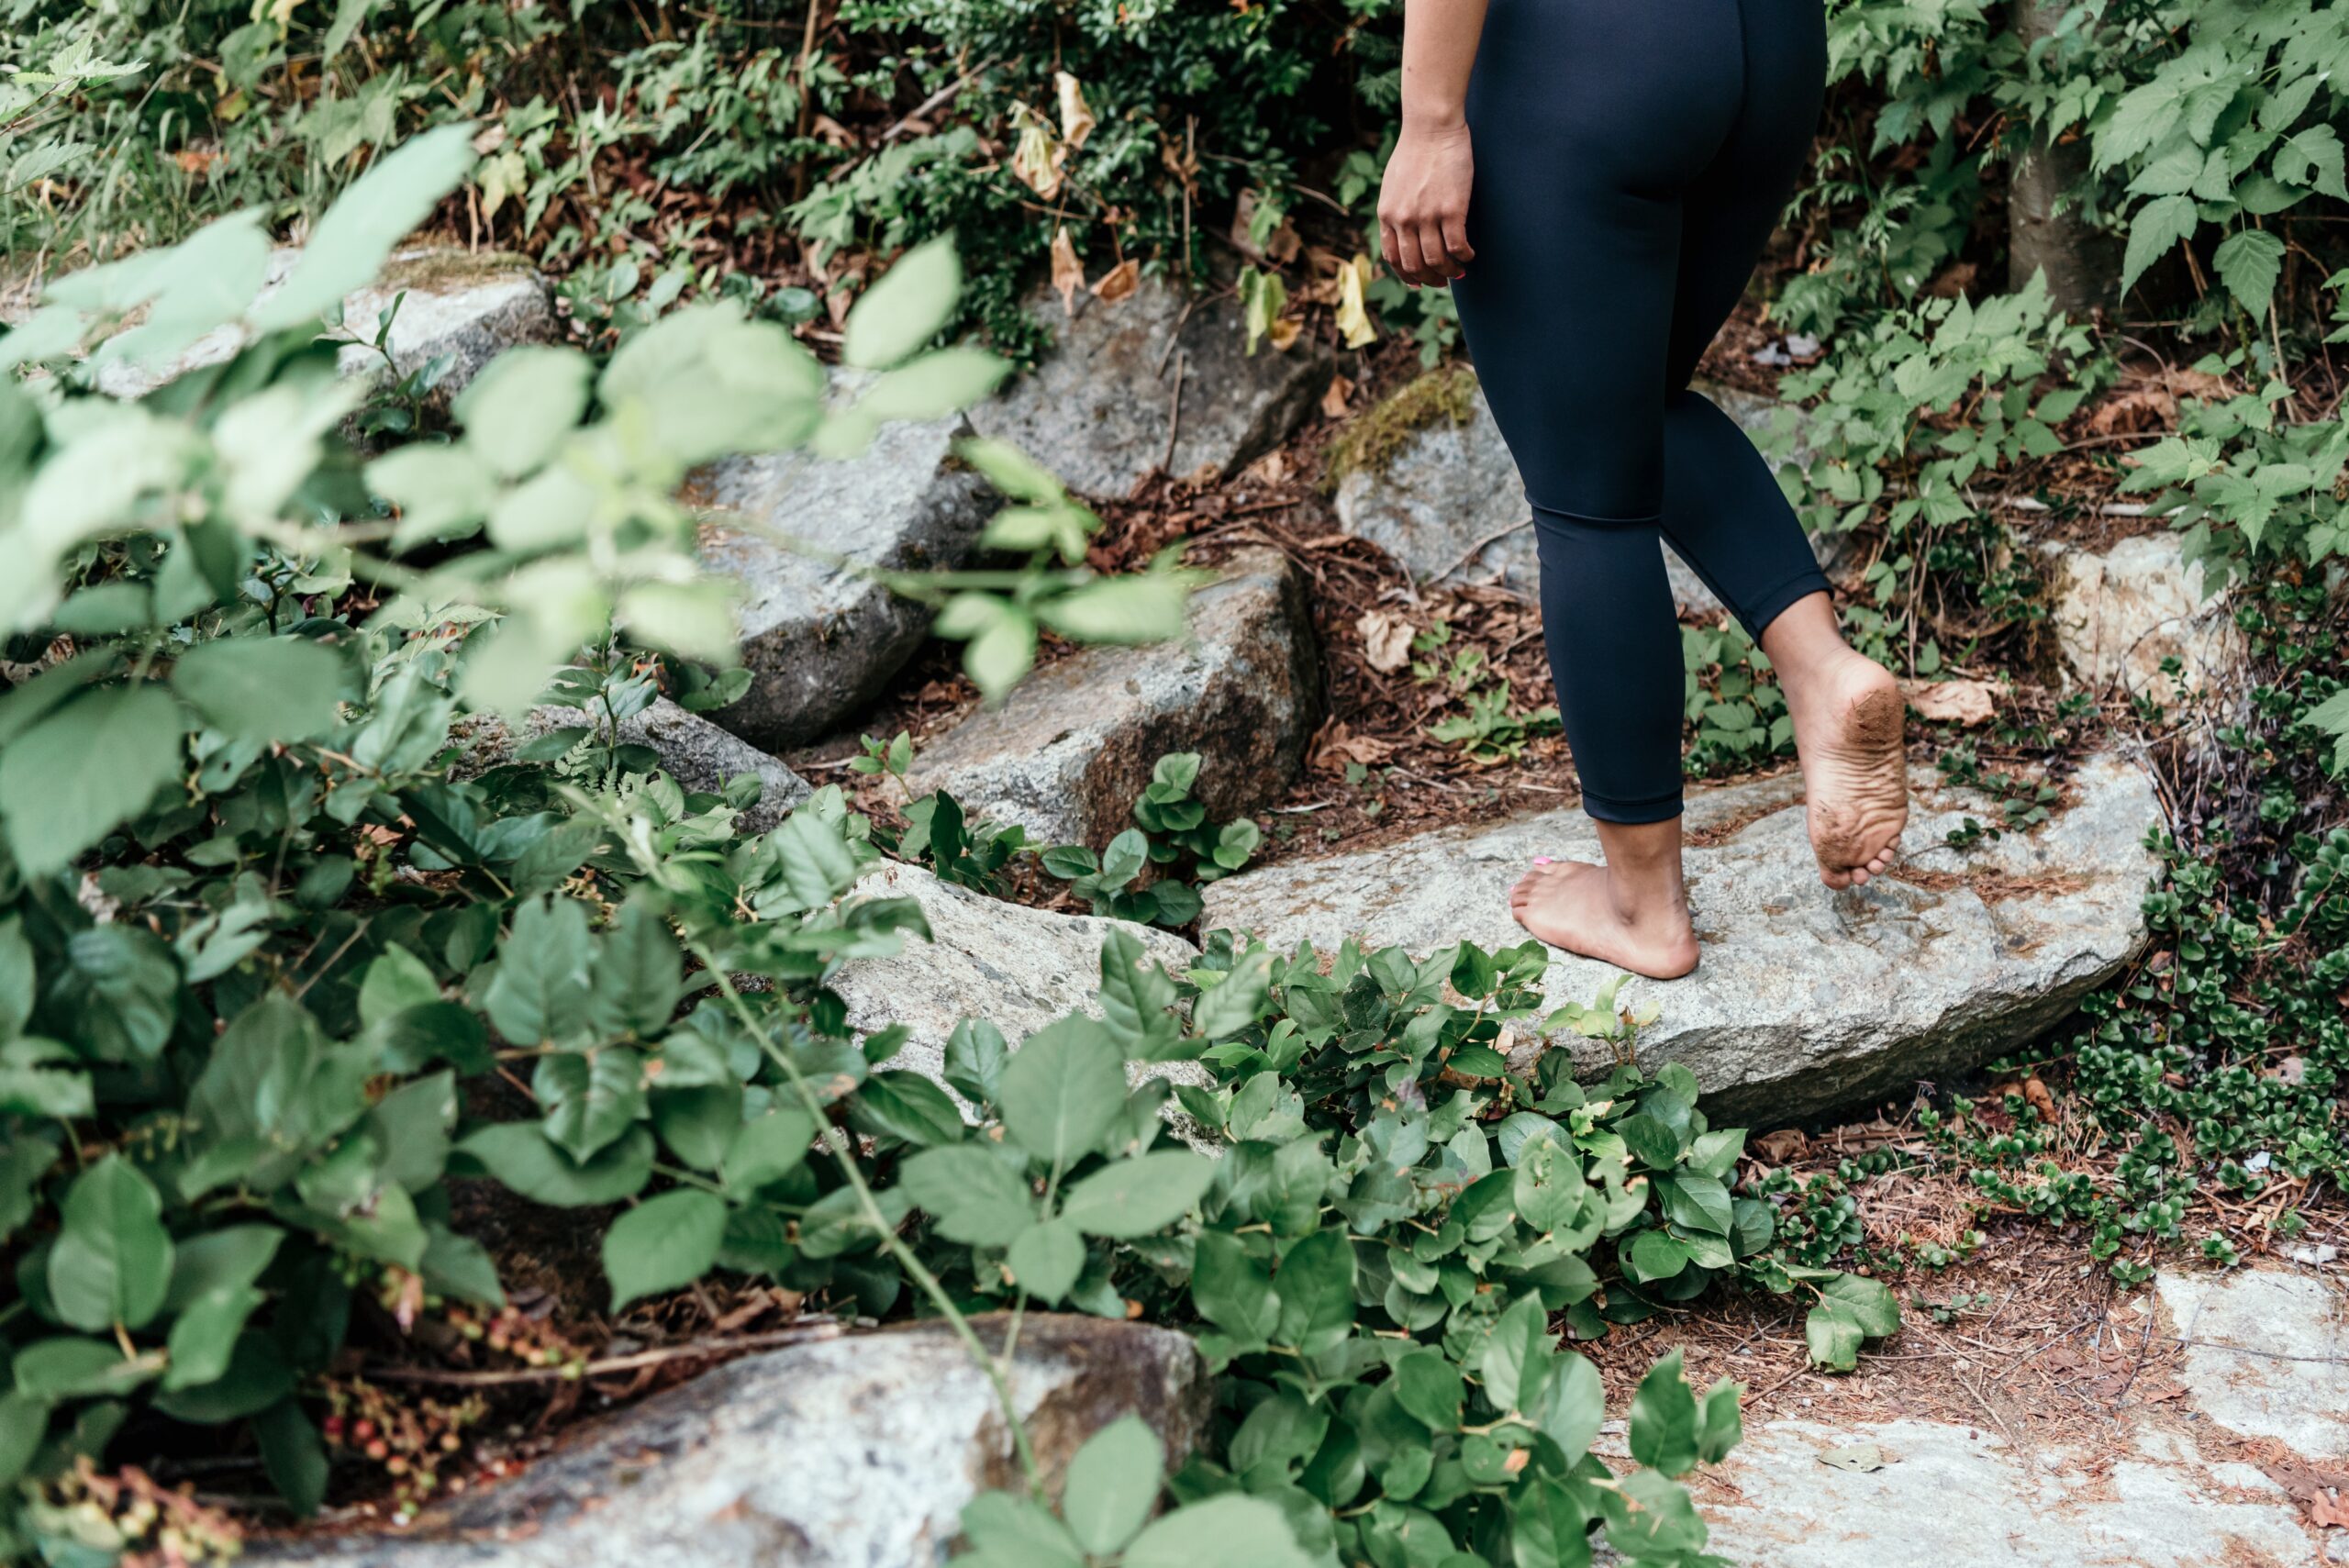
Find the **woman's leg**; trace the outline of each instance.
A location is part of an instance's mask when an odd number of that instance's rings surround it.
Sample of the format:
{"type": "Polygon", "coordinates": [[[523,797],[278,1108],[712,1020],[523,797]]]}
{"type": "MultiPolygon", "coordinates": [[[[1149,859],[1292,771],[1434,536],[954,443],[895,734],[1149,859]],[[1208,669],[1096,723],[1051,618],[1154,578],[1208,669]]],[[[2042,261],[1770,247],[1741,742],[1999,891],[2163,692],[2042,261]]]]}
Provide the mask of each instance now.
{"type": "Polygon", "coordinates": [[[1683,671],[1679,635],[1661,555],[1660,517],[1664,504],[1666,374],[1686,190],[1715,156],[1734,115],[1742,64],[1736,0],[1492,0],[1468,106],[1476,167],[1469,230],[1476,257],[1453,289],[1482,386],[1525,482],[1540,544],[1544,631],[1561,711],[1588,812],[1600,821],[1605,867],[1542,866],[1511,900],[1520,920],[1544,940],[1656,975],[1685,973],[1696,960],[1677,867],[1683,671]]]}
{"type": "Polygon", "coordinates": [[[1828,584],[1773,473],[1741,428],[1687,384],[1705,349],[1736,303],[1800,172],[1817,120],[1825,67],[1823,20],[1819,0],[1741,0],[1744,84],[1736,125],[1687,197],[1668,356],[1664,535],[1765,649],[1787,692],[1804,773],[1811,839],[1822,880],[1832,888],[1865,883],[1889,866],[1907,815],[1902,705],[1890,673],[1847,647],[1836,625],[1828,584]]]}

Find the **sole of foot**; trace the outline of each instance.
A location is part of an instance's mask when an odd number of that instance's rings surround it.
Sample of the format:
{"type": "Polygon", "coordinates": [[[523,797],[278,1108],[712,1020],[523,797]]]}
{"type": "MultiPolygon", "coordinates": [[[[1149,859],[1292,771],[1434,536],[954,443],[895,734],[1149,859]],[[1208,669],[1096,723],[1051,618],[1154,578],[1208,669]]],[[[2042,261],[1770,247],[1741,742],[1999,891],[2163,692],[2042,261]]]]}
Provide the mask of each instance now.
{"type": "Polygon", "coordinates": [[[1685,909],[1675,918],[1633,923],[1620,915],[1604,866],[1565,860],[1538,862],[1510,891],[1512,917],[1526,929],[1547,944],[1653,979],[1669,980],[1686,976],[1698,966],[1699,949],[1685,909]]]}
{"type": "Polygon", "coordinates": [[[1797,715],[1796,740],[1805,786],[1809,831],[1822,882],[1833,890],[1865,884],[1893,865],[1909,814],[1902,697],[1889,671],[1856,653],[1823,680],[1808,714],[1797,715]]]}

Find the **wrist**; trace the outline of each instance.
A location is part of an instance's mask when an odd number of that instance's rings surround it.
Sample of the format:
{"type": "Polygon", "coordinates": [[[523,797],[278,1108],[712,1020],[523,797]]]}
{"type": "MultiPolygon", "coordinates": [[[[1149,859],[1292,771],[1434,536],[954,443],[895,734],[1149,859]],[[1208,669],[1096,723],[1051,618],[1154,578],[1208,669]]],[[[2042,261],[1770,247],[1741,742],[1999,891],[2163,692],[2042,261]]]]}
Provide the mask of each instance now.
{"type": "Polygon", "coordinates": [[[1416,105],[1406,101],[1402,112],[1402,124],[1405,133],[1446,137],[1464,134],[1467,129],[1464,106],[1460,105],[1416,105]]]}

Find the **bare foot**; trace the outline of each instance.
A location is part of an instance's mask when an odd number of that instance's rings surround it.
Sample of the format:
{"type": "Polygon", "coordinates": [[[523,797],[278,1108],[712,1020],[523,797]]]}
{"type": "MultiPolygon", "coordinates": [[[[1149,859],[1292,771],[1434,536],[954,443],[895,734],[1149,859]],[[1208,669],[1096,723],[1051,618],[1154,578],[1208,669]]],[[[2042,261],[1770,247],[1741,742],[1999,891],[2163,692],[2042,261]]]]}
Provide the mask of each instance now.
{"type": "Polygon", "coordinates": [[[1650,914],[1626,915],[1620,906],[1604,866],[1568,861],[1547,861],[1538,862],[1511,890],[1512,916],[1530,932],[1551,945],[1662,981],[1682,977],[1697,967],[1699,952],[1685,902],[1650,914]]]}
{"type": "Polygon", "coordinates": [[[1789,681],[1787,692],[1806,792],[1809,831],[1823,883],[1836,890],[1865,883],[1892,865],[1908,816],[1903,703],[1891,673],[1865,656],[1845,650],[1798,685],[1789,681]]]}

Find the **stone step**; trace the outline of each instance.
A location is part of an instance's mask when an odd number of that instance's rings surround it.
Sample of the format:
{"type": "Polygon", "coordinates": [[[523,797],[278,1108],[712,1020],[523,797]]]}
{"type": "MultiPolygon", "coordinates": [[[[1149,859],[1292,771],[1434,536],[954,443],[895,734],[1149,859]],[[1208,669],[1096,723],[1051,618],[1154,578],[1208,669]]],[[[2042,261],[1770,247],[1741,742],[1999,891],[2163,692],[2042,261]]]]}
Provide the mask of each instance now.
{"type": "MultiPolygon", "coordinates": [[[[2150,780],[2133,764],[2105,754],[2086,761],[2069,784],[2070,806],[2034,831],[1955,850],[1943,838],[1970,817],[1990,828],[2000,820],[1994,804],[1963,792],[1913,786],[1907,858],[1898,874],[1836,894],[1819,883],[1795,776],[1698,789],[1688,800],[1687,873],[1703,957],[1695,975],[1667,984],[1635,979],[1621,994],[1627,1006],[1653,999],[1662,1012],[1638,1040],[1642,1063],[1686,1062],[1720,1117],[1773,1126],[1897,1093],[2024,1043],[2060,1020],[2082,995],[2121,970],[2145,940],[2140,904],[2157,866],[2142,840],[2161,817],[2150,780]]],[[[1208,884],[1200,928],[1250,929],[1284,952],[1305,940],[1328,951],[1348,938],[1425,953],[1464,940],[1494,948],[1527,940],[1508,911],[1507,892],[1537,855],[1598,860],[1591,819],[1569,808],[1503,823],[1437,829],[1367,850],[1277,863],[1208,884]]],[[[1553,1003],[1588,999],[1613,971],[1586,959],[1554,951],[1545,987],[1553,1003]]],[[[1610,1065],[1607,1046],[1568,1035],[1583,1069],[1596,1074],[1610,1065]]]]}
{"type": "MultiPolygon", "coordinates": [[[[242,1562],[326,1568],[934,1568],[961,1534],[960,1511],[980,1490],[1020,1485],[1018,1462],[990,1380],[948,1328],[935,1321],[788,1347],[735,1360],[607,1418],[577,1428],[518,1478],[436,1507],[401,1535],[306,1535],[249,1542],[242,1562]]],[[[1152,1326],[1032,1311],[1025,1316],[1008,1380],[1051,1494],[1059,1494],[1069,1461],[1085,1438],[1129,1413],[1151,1425],[1174,1469],[1195,1449],[1210,1414],[1210,1380],[1187,1335],[1152,1326]]],[[[1000,1350],[1007,1322],[999,1313],[974,1319],[984,1343],[1000,1350]]]]}
{"type": "MultiPolygon", "coordinates": [[[[1525,495],[1513,462],[1480,387],[1464,394],[1464,417],[1456,420],[1440,411],[1382,460],[1343,474],[1334,495],[1335,508],[1342,529],[1376,545],[1421,583],[1443,585],[1486,580],[1528,597],[1538,592],[1539,566],[1525,495]]],[[[1732,388],[1704,384],[1698,388],[1760,440],[1784,406],[1732,388]]],[[[1683,614],[1708,615],[1721,608],[1720,601],[1667,546],[1663,551],[1675,604],[1683,614]]],[[[1836,540],[1813,541],[1823,562],[1831,563],[1839,554],[1836,540]]],[[[1358,417],[1380,418],[1376,408],[1358,417]]]]}
{"type": "Polygon", "coordinates": [[[2202,563],[2185,561],[2183,535],[2166,531],[2121,539],[2101,551],[2048,540],[2038,546],[2048,581],[2051,625],[2066,676],[2093,693],[2118,686],[2128,695],[2174,702],[2176,684],[2161,668],[2173,656],[2180,662],[2180,679],[2188,693],[2239,685],[2248,653],[2224,589],[2207,594],[2202,563]]]}
{"type": "Polygon", "coordinates": [[[1087,647],[1037,672],[996,708],[981,708],[920,748],[908,784],[917,795],[943,788],[969,809],[1025,828],[1034,844],[1082,842],[1097,849],[1134,822],[1131,807],[1163,753],[1197,752],[1204,759],[1196,790],[1215,822],[1226,821],[1274,801],[1297,775],[1319,717],[1319,665],[1304,585],[1290,562],[1277,550],[1252,546],[1236,552],[1216,582],[1194,595],[1188,639],[1148,647],[1087,647]]]}

